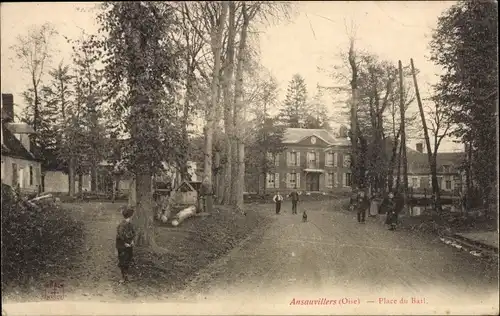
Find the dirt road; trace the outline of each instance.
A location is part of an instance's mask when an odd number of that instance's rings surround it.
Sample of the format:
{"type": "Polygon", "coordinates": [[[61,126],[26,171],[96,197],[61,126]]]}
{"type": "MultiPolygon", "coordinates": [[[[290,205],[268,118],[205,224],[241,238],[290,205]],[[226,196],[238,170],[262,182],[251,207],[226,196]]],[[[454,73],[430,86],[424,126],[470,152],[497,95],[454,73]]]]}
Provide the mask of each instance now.
{"type": "Polygon", "coordinates": [[[243,246],[234,250],[226,257],[204,271],[180,297],[188,300],[241,302],[250,308],[256,304],[293,304],[293,300],[324,299],[322,304],[334,305],[333,300],[340,304],[356,306],[359,312],[381,310],[394,312],[424,310],[436,311],[436,306],[445,308],[442,312],[465,310],[476,304],[490,304],[492,300],[498,304],[497,273],[492,265],[440,242],[438,238],[422,236],[409,232],[387,230],[381,223],[380,219],[368,218],[366,224],[359,224],[352,213],[340,210],[340,201],[308,202],[299,206],[308,210],[308,221],[303,224],[300,211],[298,215],[291,215],[291,206],[285,203],[285,214],[274,215],[272,205],[263,206],[261,211],[277,217],[273,225],[266,231],[256,235],[243,246]]]}

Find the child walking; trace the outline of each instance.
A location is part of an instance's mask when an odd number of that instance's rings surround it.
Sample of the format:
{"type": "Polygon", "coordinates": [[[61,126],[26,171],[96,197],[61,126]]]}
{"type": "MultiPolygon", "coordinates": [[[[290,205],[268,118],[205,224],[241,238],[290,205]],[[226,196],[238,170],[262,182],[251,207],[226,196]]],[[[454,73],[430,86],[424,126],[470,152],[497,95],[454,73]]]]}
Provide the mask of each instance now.
{"type": "Polygon", "coordinates": [[[133,258],[133,251],[134,241],[136,234],[133,224],[131,223],[131,219],[134,214],[134,209],[130,207],[126,207],[121,210],[124,219],[120,223],[117,228],[116,242],[116,246],[118,253],[118,265],[121,271],[122,276],[123,280],[120,282],[124,282],[128,281],[128,274],[130,265],[133,258]]]}
{"type": "Polygon", "coordinates": [[[281,209],[281,204],[283,200],[283,198],[278,191],[274,197],[273,198],[274,203],[275,201],[276,210],[276,214],[279,214],[281,209]]]}

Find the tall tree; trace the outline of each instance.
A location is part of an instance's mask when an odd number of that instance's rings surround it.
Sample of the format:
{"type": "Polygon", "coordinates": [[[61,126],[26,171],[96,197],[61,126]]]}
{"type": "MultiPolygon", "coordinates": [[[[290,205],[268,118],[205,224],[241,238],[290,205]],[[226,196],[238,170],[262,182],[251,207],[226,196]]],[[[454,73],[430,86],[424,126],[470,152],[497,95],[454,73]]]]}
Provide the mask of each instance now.
{"type": "Polygon", "coordinates": [[[226,158],[223,170],[224,174],[223,189],[219,202],[223,204],[231,202],[231,189],[234,184],[233,181],[233,151],[237,148],[233,148],[234,140],[234,97],[233,86],[235,50],[235,41],[237,33],[236,26],[236,5],[234,1],[229,1],[229,10],[228,37],[225,58],[223,85],[224,111],[224,122],[226,158]]]}
{"type": "MultiPolygon", "coordinates": [[[[52,115],[51,120],[53,128],[56,133],[57,145],[57,155],[58,165],[68,172],[68,181],[69,185],[68,190],[70,196],[74,196],[75,191],[74,164],[76,159],[71,159],[71,152],[74,147],[80,145],[69,142],[68,135],[68,130],[71,126],[70,121],[73,111],[74,98],[73,85],[73,77],[69,65],[65,65],[61,62],[57,67],[49,72],[51,79],[50,83],[43,89],[46,95],[46,105],[51,109],[52,115]]],[[[83,142],[83,139],[78,140],[83,142]]]]}
{"type": "Polygon", "coordinates": [[[42,79],[46,72],[47,67],[51,60],[54,48],[50,46],[53,39],[57,33],[51,24],[46,23],[39,27],[32,27],[25,36],[19,36],[15,45],[11,47],[15,54],[17,59],[21,61],[21,69],[28,74],[30,82],[30,90],[33,95],[31,103],[27,105],[33,108],[33,117],[32,122],[34,130],[37,131],[40,124],[40,92],[42,79]]]}
{"type": "Polygon", "coordinates": [[[328,111],[322,98],[323,97],[323,93],[319,88],[316,93],[312,99],[309,105],[304,124],[304,128],[311,129],[330,129],[329,121],[330,117],[328,111]]]}
{"type": "Polygon", "coordinates": [[[496,138],[496,131],[498,112],[498,61],[497,57],[498,37],[498,4],[494,1],[460,1],[441,15],[431,41],[432,61],[443,68],[444,72],[435,88],[435,100],[451,114],[451,121],[457,126],[453,130],[454,136],[461,138],[463,142],[471,144],[473,177],[480,186],[484,201],[495,204],[498,187],[496,174],[491,171],[496,169],[497,165],[496,155],[498,142],[491,141],[496,138]]]}
{"type": "Polygon", "coordinates": [[[236,190],[233,190],[234,204],[241,210],[243,207],[243,198],[245,178],[245,142],[246,138],[244,124],[244,111],[246,111],[244,103],[244,83],[243,70],[248,60],[248,54],[247,39],[249,26],[251,21],[255,16],[259,8],[258,6],[248,6],[244,1],[242,4],[242,9],[243,22],[240,33],[239,44],[237,55],[237,61],[235,77],[234,110],[234,118],[233,122],[235,130],[238,128],[238,133],[236,134],[237,150],[237,168],[234,186],[236,190]]]}
{"type": "MultiPolygon", "coordinates": [[[[432,150],[430,140],[426,119],[424,112],[422,101],[420,96],[418,84],[413,59],[411,59],[411,64],[414,83],[416,96],[420,114],[424,135],[425,140],[427,149],[428,162],[430,169],[432,175],[437,175],[436,164],[433,160],[432,150]]],[[[437,180],[437,176],[432,176],[432,187],[434,198],[435,210],[440,211],[441,210],[439,186],[437,180]]]]}
{"type": "Polygon", "coordinates": [[[299,74],[295,74],[292,79],[289,83],[285,100],[283,107],[280,111],[280,116],[283,123],[287,126],[291,128],[303,128],[305,125],[305,119],[308,113],[307,102],[307,87],[304,78],[299,74]]]}
{"type": "Polygon", "coordinates": [[[103,4],[104,9],[99,18],[101,29],[106,36],[103,42],[96,42],[96,45],[104,50],[105,76],[112,89],[107,89],[109,100],[114,101],[112,106],[124,120],[122,128],[130,135],[127,161],[129,170],[135,175],[135,186],[137,215],[136,220],[139,227],[138,244],[155,246],[152,205],[152,175],[163,166],[161,162],[170,158],[172,152],[179,143],[178,125],[176,124],[178,111],[172,99],[176,96],[176,84],[179,80],[178,57],[174,52],[170,35],[174,26],[174,11],[172,7],[154,2],[108,2],[103,4]]]}
{"type": "Polygon", "coordinates": [[[80,94],[83,110],[81,119],[85,121],[88,137],[85,143],[87,147],[87,157],[86,162],[89,168],[91,177],[91,191],[97,191],[97,173],[98,165],[104,157],[105,139],[104,141],[105,132],[105,128],[102,123],[103,111],[103,93],[102,89],[103,81],[102,69],[99,68],[98,64],[103,54],[95,44],[98,38],[94,35],[82,37],[82,39],[74,42],[74,58],[75,70],[76,74],[80,79],[80,94]]]}

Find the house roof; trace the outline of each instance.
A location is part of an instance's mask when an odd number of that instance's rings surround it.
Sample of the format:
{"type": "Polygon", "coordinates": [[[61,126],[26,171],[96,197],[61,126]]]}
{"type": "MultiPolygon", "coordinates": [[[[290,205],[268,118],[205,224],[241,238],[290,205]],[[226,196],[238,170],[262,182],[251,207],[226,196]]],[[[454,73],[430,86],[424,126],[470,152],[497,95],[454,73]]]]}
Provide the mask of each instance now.
{"type": "Polygon", "coordinates": [[[1,119],[2,121],[11,119],[9,115],[7,113],[3,108],[3,107],[2,105],[1,112],[1,119]]]}
{"type": "Polygon", "coordinates": [[[338,144],[340,145],[349,144],[348,140],[345,138],[341,138],[337,137],[332,133],[324,129],[314,129],[292,128],[286,128],[283,139],[283,143],[297,143],[308,137],[314,136],[321,139],[331,145],[338,144]]]}
{"type": "Polygon", "coordinates": [[[1,148],[1,152],[2,156],[7,156],[26,160],[35,161],[41,160],[34,154],[28,151],[22,144],[7,127],[6,124],[2,124],[3,134],[3,143],[1,148]]]}
{"type": "MultiPolygon", "coordinates": [[[[424,152],[422,153],[414,149],[407,146],[407,156],[409,172],[412,173],[417,173],[428,174],[430,169],[429,166],[427,153],[424,152]]],[[[465,152],[438,152],[437,157],[437,168],[438,172],[442,173],[444,172],[443,167],[446,166],[450,166],[452,170],[451,171],[452,173],[456,171],[462,164],[465,158],[465,152]]],[[[386,137],[386,152],[389,158],[392,156],[392,151],[393,141],[391,137],[386,137]]]]}

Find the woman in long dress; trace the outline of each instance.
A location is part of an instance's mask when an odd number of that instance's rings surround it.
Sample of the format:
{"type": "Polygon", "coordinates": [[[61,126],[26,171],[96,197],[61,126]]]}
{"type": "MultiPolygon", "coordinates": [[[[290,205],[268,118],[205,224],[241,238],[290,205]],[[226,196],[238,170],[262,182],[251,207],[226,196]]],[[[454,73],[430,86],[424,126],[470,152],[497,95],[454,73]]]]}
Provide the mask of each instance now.
{"type": "Polygon", "coordinates": [[[374,217],[378,214],[379,203],[378,194],[374,193],[371,198],[369,216],[374,217]]]}

